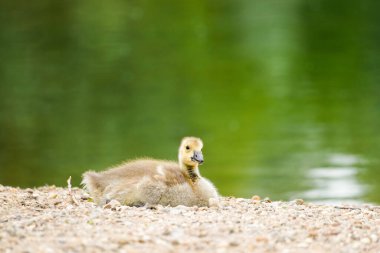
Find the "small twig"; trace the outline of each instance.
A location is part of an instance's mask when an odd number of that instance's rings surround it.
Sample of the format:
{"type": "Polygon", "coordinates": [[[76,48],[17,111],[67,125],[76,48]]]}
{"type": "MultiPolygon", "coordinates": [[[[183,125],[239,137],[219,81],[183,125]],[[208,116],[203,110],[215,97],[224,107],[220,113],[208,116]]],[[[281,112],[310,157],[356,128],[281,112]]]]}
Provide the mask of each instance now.
{"type": "Polygon", "coordinates": [[[71,182],[71,176],[70,176],[67,181],[68,187],[68,192],[70,196],[72,201],[77,205],[80,205],[79,201],[76,198],[72,191],[71,182]]]}

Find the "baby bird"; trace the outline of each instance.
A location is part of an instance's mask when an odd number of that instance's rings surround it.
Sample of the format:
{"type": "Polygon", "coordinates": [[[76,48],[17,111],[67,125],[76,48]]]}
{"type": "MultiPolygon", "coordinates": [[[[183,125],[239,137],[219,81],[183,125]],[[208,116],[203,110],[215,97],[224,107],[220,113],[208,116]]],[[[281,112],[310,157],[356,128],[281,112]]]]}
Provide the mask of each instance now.
{"type": "Polygon", "coordinates": [[[84,173],[82,183],[89,192],[91,196],[98,205],[103,205],[110,200],[114,199],[125,205],[134,206],[141,206],[147,204],[157,204],[175,206],[179,205],[192,206],[208,206],[210,198],[218,198],[217,190],[211,182],[200,175],[198,166],[204,162],[202,151],[203,143],[201,139],[194,137],[184,137],[180,145],[178,155],[178,163],[169,161],[150,159],[141,159],[128,162],[99,173],[91,171],[84,173]]]}

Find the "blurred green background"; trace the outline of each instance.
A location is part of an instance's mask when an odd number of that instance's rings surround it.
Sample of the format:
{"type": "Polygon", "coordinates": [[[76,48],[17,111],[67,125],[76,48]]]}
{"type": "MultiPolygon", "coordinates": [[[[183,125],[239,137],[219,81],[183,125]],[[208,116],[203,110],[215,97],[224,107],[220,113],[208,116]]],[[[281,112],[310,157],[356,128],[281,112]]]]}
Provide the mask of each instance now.
{"type": "Polygon", "coordinates": [[[200,173],[215,183],[221,194],[248,197],[255,194],[277,200],[300,198],[324,202],[365,202],[380,203],[380,133],[380,1],[282,0],[135,1],[76,1],[1,1],[0,9],[0,184],[25,187],[40,186],[46,184],[66,185],[66,180],[71,174],[74,185],[79,185],[81,174],[88,169],[100,170],[128,159],[144,156],[176,160],[179,142],[183,136],[193,135],[203,138],[205,161],[200,173]]]}

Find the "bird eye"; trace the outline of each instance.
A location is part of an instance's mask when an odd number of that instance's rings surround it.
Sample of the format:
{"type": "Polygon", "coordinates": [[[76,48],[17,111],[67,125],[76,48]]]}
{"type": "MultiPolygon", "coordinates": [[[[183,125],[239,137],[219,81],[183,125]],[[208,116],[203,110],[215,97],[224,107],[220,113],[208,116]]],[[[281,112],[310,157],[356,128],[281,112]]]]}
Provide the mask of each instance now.
{"type": "Polygon", "coordinates": [[[191,148],[188,146],[186,146],[186,149],[189,150],[191,148]]]}

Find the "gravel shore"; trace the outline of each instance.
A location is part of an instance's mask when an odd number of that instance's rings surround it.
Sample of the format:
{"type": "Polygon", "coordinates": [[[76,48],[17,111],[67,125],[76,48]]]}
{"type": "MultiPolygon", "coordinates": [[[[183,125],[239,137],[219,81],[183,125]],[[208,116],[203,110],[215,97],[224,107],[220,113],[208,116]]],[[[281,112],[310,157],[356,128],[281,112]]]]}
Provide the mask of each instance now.
{"type": "Polygon", "coordinates": [[[0,186],[0,252],[147,252],[309,252],[380,252],[380,208],[368,205],[352,206],[333,206],[305,203],[301,200],[286,202],[270,202],[269,200],[232,198],[222,198],[219,203],[213,203],[213,207],[169,207],[157,206],[135,207],[122,206],[114,201],[101,208],[90,201],[87,194],[79,188],[73,188],[71,195],[69,189],[49,186],[32,189],[23,189],[0,186]]]}

